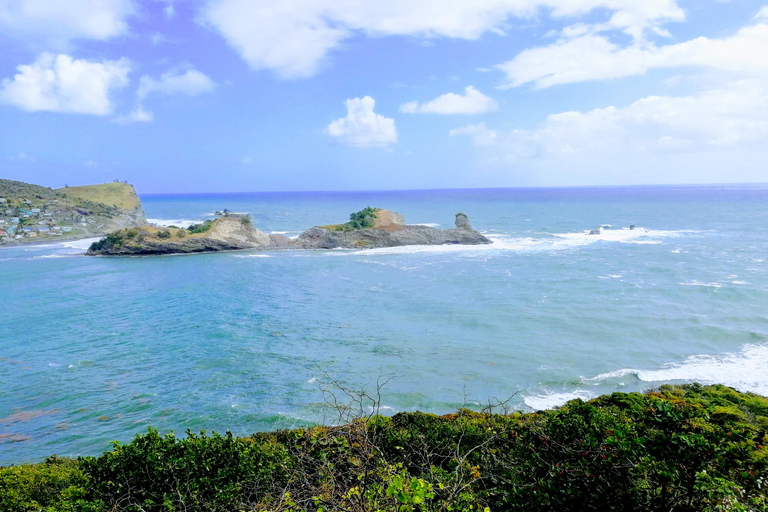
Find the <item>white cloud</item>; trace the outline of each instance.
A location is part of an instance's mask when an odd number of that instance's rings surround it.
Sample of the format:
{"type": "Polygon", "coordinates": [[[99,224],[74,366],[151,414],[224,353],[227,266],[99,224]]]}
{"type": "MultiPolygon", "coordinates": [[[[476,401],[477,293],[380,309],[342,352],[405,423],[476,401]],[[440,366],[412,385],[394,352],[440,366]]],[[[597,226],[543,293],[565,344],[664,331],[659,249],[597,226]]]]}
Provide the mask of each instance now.
{"type": "Polygon", "coordinates": [[[134,108],[129,114],[117,117],[113,121],[119,124],[129,124],[139,122],[152,122],[155,114],[145,108],[143,103],[150,94],[185,95],[190,97],[212,91],[216,86],[215,82],[203,73],[193,69],[189,69],[185,73],[175,72],[163,73],[158,80],[145,75],[141,77],[136,94],[136,104],[134,108]]]}
{"type": "Polygon", "coordinates": [[[698,38],[683,43],[660,46],[649,44],[635,45],[623,48],[598,35],[588,34],[572,39],[563,39],[552,45],[523,51],[512,60],[498,66],[507,76],[507,83],[502,87],[514,87],[530,83],[540,88],[589,80],[616,78],[642,74],[651,69],[693,66],[749,75],[768,73],[768,24],[757,24],[740,29],[734,36],[721,39],[698,38]]]}
{"type": "Polygon", "coordinates": [[[768,6],[765,6],[756,14],[754,19],[761,21],[768,21],[768,6]]]}
{"type": "Polygon", "coordinates": [[[523,168],[557,177],[564,183],[602,183],[706,181],[721,180],[730,172],[734,181],[749,179],[753,181],[766,179],[763,163],[768,149],[768,86],[760,78],[733,82],[722,87],[683,97],[649,96],[622,108],[610,107],[584,112],[567,112],[550,115],[541,128],[497,133],[478,125],[452,131],[451,135],[470,135],[476,145],[485,145],[486,161],[509,168],[523,168]],[[494,138],[486,137],[485,133],[494,133],[494,138]],[[569,169],[572,173],[572,180],[566,174],[569,169]]]}
{"type": "Polygon", "coordinates": [[[483,146],[495,144],[498,140],[498,135],[496,131],[488,129],[484,123],[477,124],[470,124],[464,127],[450,130],[449,134],[451,137],[464,135],[472,137],[473,143],[477,146],[483,146]]]}
{"type": "Polygon", "coordinates": [[[346,100],[347,116],[332,122],[328,125],[325,131],[332,141],[343,145],[355,147],[384,147],[397,141],[397,133],[394,119],[387,118],[374,112],[375,100],[369,96],[346,100]]]}
{"type": "Polygon", "coordinates": [[[33,64],[17,66],[19,72],[11,79],[4,79],[0,84],[0,103],[5,103],[29,111],[44,111],[100,115],[108,115],[112,112],[111,92],[125,86],[128,82],[129,64],[127,60],[94,62],[74,59],[64,54],[55,55],[46,53],[39,56],[33,64]]]}
{"type": "Polygon", "coordinates": [[[141,105],[137,105],[129,114],[123,116],[119,116],[114,119],[113,118],[113,122],[123,125],[135,123],[140,122],[151,122],[154,120],[154,116],[152,112],[144,109],[141,105]]]}
{"type": "Polygon", "coordinates": [[[639,39],[646,30],[657,28],[663,22],[684,20],[684,14],[674,0],[475,0],[471,2],[464,0],[392,0],[385,2],[366,0],[293,0],[289,2],[258,2],[251,0],[208,0],[201,19],[218,31],[254,69],[271,69],[283,77],[306,77],[317,72],[328,52],[340,46],[343,41],[357,34],[377,37],[386,36],[414,36],[422,38],[441,37],[475,39],[487,32],[502,33],[510,18],[531,18],[543,7],[554,17],[566,18],[584,15],[600,8],[606,9],[611,17],[601,26],[601,30],[621,30],[639,39]]]}
{"type": "Polygon", "coordinates": [[[136,12],[132,0],[79,0],[75,1],[47,0],[0,0],[0,32],[35,42],[41,41],[57,47],[65,46],[71,39],[89,39],[104,40],[127,32],[127,18],[136,12]]]}
{"type": "Polygon", "coordinates": [[[173,72],[163,73],[159,79],[155,79],[145,75],[141,77],[139,86],[137,92],[137,98],[140,103],[151,93],[159,93],[172,95],[179,94],[193,96],[212,91],[216,85],[208,76],[201,72],[193,69],[189,69],[185,73],[173,72]]]}
{"type": "Polygon", "coordinates": [[[489,112],[498,110],[498,106],[495,100],[485,95],[471,86],[465,89],[465,95],[448,93],[433,100],[420,105],[415,101],[409,102],[400,106],[400,111],[404,113],[450,114],[476,114],[489,112]]]}

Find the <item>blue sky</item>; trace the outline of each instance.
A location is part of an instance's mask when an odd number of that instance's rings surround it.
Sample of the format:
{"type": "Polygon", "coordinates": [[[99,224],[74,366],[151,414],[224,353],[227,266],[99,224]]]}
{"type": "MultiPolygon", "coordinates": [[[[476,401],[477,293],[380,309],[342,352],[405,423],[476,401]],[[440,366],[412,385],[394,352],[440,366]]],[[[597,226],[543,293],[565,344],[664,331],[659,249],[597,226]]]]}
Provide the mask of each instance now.
{"type": "Polygon", "coordinates": [[[768,7],[765,1],[609,0],[399,0],[387,1],[333,0],[0,0],[0,176],[56,187],[121,179],[135,183],[140,193],[384,189],[755,182],[768,181],[768,7]]]}

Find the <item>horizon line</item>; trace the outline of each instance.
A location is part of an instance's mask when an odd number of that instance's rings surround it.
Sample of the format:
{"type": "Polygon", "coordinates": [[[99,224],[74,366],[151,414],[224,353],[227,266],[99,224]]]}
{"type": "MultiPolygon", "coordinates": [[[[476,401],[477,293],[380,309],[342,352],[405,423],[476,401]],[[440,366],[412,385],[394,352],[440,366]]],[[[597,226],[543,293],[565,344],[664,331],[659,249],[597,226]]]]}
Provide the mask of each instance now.
{"type": "Polygon", "coordinates": [[[144,196],[158,196],[220,195],[274,194],[317,194],[366,193],[416,192],[467,191],[514,190],[540,190],[577,189],[610,189],[633,188],[639,189],[648,188],[698,188],[733,187],[747,188],[757,186],[768,186],[768,180],[763,182],[709,183],[646,184],[602,185],[551,185],[529,186],[481,187],[414,188],[394,189],[352,189],[330,190],[273,190],[230,192],[157,192],[143,193],[144,196]]]}

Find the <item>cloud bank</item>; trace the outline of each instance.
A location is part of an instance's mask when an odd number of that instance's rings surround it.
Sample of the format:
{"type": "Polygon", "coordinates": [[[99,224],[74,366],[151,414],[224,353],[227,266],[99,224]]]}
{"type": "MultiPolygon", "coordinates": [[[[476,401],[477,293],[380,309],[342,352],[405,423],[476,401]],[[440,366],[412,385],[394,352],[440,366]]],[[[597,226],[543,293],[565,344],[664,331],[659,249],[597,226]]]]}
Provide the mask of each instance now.
{"type": "Polygon", "coordinates": [[[19,73],[11,79],[4,79],[0,84],[0,102],[29,111],[44,111],[104,116],[112,113],[113,107],[110,97],[112,92],[127,85],[130,66],[127,60],[94,62],[85,60],[78,60],[64,54],[55,55],[46,53],[39,56],[37,60],[31,64],[18,66],[19,73]]]}
{"type": "Polygon", "coordinates": [[[639,40],[648,29],[659,31],[662,23],[669,21],[683,21],[684,13],[673,0],[475,0],[471,2],[464,0],[391,0],[387,2],[375,2],[367,0],[294,0],[290,2],[268,2],[248,0],[208,0],[201,17],[203,23],[217,30],[252,68],[272,70],[285,79],[311,76],[317,72],[329,52],[339,47],[346,39],[359,34],[376,37],[391,36],[410,36],[422,38],[444,38],[476,39],[488,32],[503,33],[510,18],[532,18],[542,8],[555,18],[568,18],[587,14],[598,9],[606,9],[610,15],[607,21],[592,30],[621,30],[639,40]]]}
{"type": "Polygon", "coordinates": [[[36,0],[0,0],[0,31],[14,37],[24,39],[36,44],[42,42],[57,48],[64,47],[73,39],[87,39],[104,40],[126,33],[128,29],[126,19],[137,12],[132,0],[88,0],[66,1],[36,0]]]}

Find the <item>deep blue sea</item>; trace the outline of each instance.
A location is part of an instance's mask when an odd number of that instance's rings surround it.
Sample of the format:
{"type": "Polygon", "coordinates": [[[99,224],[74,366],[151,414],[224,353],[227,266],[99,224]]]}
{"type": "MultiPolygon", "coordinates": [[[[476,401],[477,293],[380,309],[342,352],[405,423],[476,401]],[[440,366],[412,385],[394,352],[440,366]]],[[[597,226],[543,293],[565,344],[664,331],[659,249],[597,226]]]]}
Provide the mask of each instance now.
{"type": "Polygon", "coordinates": [[[139,258],[96,258],[82,256],[90,241],[0,248],[0,465],[39,460],[54,453],[69,456],[102,453],[112,440],[128,441],[151,425],[163,432],[207,429],[238,434],[330,421],[333,416],[318,387],[323,379],[334,379],[347,386],[375,390],[377,378],[392,377],[382,391],[383,413],[412,410],[446,413],[515,395],[510,403],[522,410],[549,408],[574,398],[589,398],[608,392],[641,390],[669,382],[717,382],[768,396],[768,186],[744,186],[466,190],[357,193],[278,193],[141,196],[148,219],[178,225],[208,218],[217,209],[250,212],[257,228],[294,236],[307,227],[338,222],[367,205],[399,211],[409,222],[451,227],[456,211],[467,213],[473,226],[495,241],[489,246],[409,247],[358,251],[336,250],[235,253],[139,258]],[[602,226],[600,235],[585,234],[602,226]]]}

